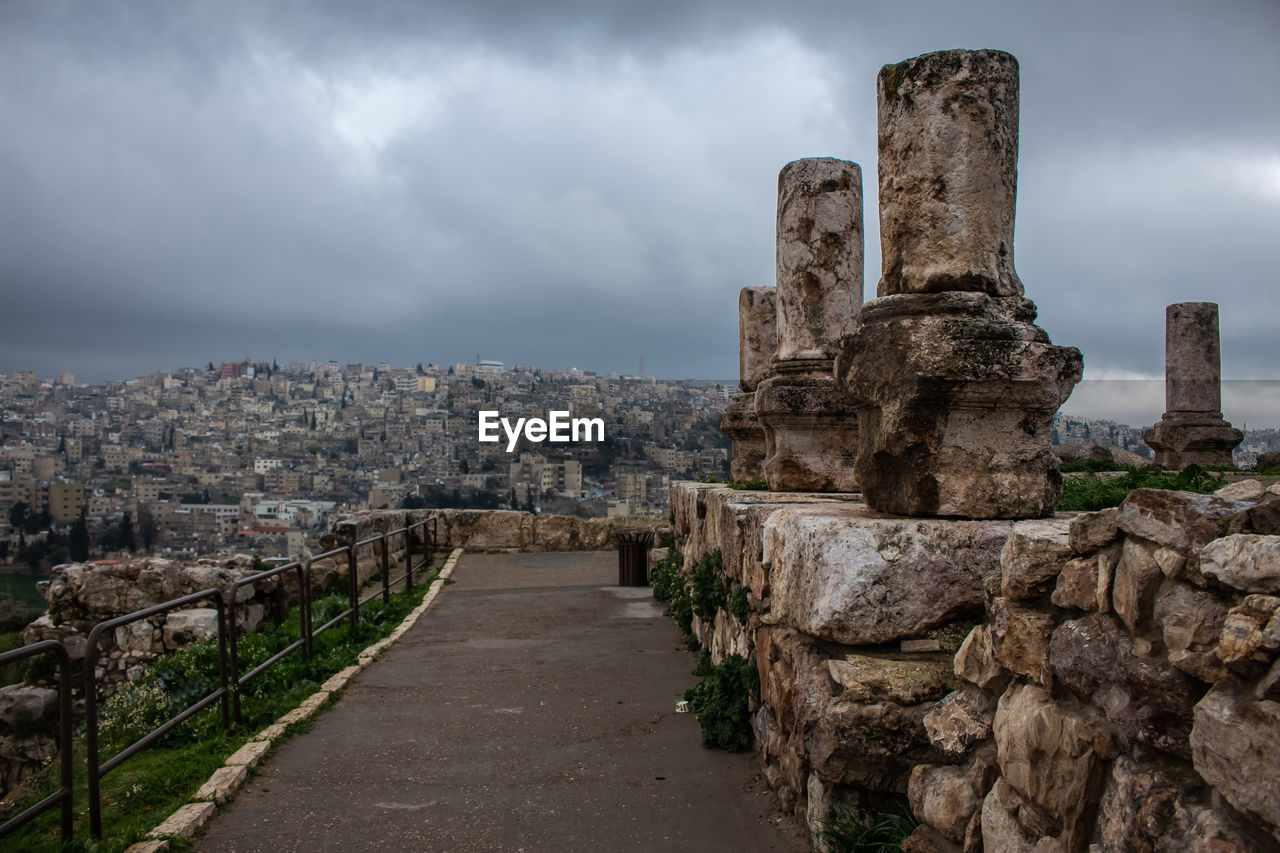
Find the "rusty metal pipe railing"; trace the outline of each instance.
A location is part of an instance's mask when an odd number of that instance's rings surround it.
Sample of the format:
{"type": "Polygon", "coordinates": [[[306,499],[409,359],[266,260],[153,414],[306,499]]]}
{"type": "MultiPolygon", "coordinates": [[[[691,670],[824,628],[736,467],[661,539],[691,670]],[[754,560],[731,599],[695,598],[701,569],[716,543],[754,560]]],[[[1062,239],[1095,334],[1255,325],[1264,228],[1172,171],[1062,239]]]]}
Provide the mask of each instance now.
{"type": "Polygon", "coordinates": [[[6,836],[55,805],[61,804],[61,839],[64,844],[72,839],[73,793],[73,770],[71,660],[68,651],[60,641],[44,640],[0,654],[0,666],[50,652],[54,653],[58,660],[59,673],[58,684],[58,709],[59,789],[0,825],[0,839],[6,836]]]}
{"type": "Polygon", "coordinates": [[[307,631],[305,611],[309,605],[309,564],[296,561],[236,580],[228,587],[223,605],[228,623],[227,627],[232,715],[237,725],[243,725],[241,688],[269,665],[295,649],[302,648],[304,659],[309,659],[311,654],[311,642],[307,631]],[[239,590],[254,583],[282,574],[293,569],[297,574],[299,593],[299,610],[300,638],[268,661],[243,676],[239,673],[239,658],[237,612],[239,590]]]}
{"type": "Polygon", "coordinates": [[[215,701],[220,701],[223,728],[230,727],[230,711],[228,702],[226,616],[223,600],[218,590],[210,588],[99,623],[90,631],[86,644],[84,671],[86,732],[85,739],[88,767],[88,791],[90,822],[90,834],[95,838],[102,838],[100,782],[102,778],[113,769],[215,701]],[[217,613],[217,635],[219,651],[219,687],[180,714],[125,748],[106,762],[99,762],[97,694],[97,665],[99,640],[106,631],[206,600],[213,600],[217,613]]]}
{"type": "MultiPolygon", "coordinates": [[[[221,705],[221,720],[224,730],[231,727],[233,701],[235,722],[241,723],[240,688],[291,652],[301,648],[306,659],[314,654],[314,638],[347,619],[351,632],[358,630],[360,606],[381,595],[388,604],[390,588],[404,580],[407,589],[412,589],[414,567],[413,530],[421,529],[423,570],[430,569],[430,558],[438,543],[438,518],[433,517],[310,557],[239,579],[224,591],[209,588],[96,624],[88,634],[84,662],[85,716],[85,745],[87,756],[90,835],[102,838],[101,780],[110,772],[216,702],[221,705]],[[102,635],[119,627],[204,601],[211,601],[216,609],[219,687],[105,761],[100,761],[97,666],[102,635]],[[293,570],[299,577],[300,638],[241,676],[239,672],[236,615],[239,588],[293,570]],[[315,561],[343,556],[348,560],[348,608],[319,627],[314,627],[311,597],[312,566],[315,561]],[[382,569],[382,587],[363,599],[359,596],[358,549],[378,542],[382,569]],[[406,571],[400,578],[390,579],[389,538],[400,534],[404,536],[406,571]]],[[[80,676],[71,672],[71,658],[63,642],[46,640],[0,654],[0,665],[49,652],[57,654],[59,665],[59,715],[60,789],[0,825],[0,839],[54,806],[62,804],[62,840],[71,840],[73,825],[73,787],[72,682],[80,676]]]]}

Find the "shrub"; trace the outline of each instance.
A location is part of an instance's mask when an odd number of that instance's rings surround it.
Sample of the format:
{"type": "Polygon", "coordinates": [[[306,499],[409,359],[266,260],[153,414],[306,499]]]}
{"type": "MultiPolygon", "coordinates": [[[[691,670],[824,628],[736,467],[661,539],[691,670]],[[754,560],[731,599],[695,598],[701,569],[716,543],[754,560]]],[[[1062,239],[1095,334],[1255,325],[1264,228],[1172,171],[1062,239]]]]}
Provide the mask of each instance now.
{"type": "Polygon", "coordinates": [[[726,608],[727,598],[724,587],[723,564],[720,550],[716,549],[693,566],[690,579],[692,588],[691,595],[693,612],[701,619],[708,622],[714,619],[717,610],[726,608]]]}
{"type": "Polygon", "coordinates": [[[115,753],[135,742],[167,721],[171,716],[169,712],[171,698],[161,685],[145,679],[127,684],[103,703],[99,726],[99,737],[106,754],[115,753]]]}
{"type": "Polygon", "coordinates": [[[738,620],[743,627],[746,627],[749,613],[749,593],[746,587],[739,586],[732,593],[729,600],[729,610],[738,620]]]}
{"type": "Polygon", "coordinates": [[[753,736],[750,721],[750,698],[759,692],[758,674],[755,665],[735,653],[725,658],[719,666],[713,668],[703,681],[686,691],[684,698],[699,721],[704,745],[732,752],[744,752],[751,748],[753,736]]]}

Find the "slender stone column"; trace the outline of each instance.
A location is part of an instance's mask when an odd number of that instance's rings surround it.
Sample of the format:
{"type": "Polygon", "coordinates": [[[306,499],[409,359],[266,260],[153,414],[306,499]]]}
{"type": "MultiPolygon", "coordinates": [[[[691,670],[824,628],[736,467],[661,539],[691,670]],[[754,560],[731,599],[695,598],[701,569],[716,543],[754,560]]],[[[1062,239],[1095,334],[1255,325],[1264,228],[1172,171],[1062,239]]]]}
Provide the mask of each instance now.
{"type": "Polygon", "coordinates": [[[877,79],[880,212],[883,268],[877,298],[862,306],[859,329],[847,337],[834,369],[858,413],[860,432],[856,477],[871,508],[905,515],[980,518],[1040,517],[1053,513],[1061,494],[1061,478],[1050,448],[1050,419],[1081,376],[1082,360],[1078,349],[1053,346],[1045,332],[1034,325],[1036,306],[1026,298],[1012,262],[1018,132],[1018,68],[1016,58],[1004,52],[955,50],[928,54],[882,68],[877,79]]]}
{"type": "Polygon", "coordinates": [[[1190,464],[1232,464],[1232,450],[1243,440],[1243,434],[1224,419],[1221,410],[1220,341],[1218,304],[1209,302],[1175,303],[1166,307],[1166,410],[1160,423],[1145,431],[1144,440],[1154,450],[1157,464],[1178,471],[1190,464]]]}
{"type": "Polygon", "coordinates": [[[763,479],[762,463],[765,457],[765,434],[755,413],[755,391],[758,385],[770,372],[772,359],[777,343],[776,322],[777,314],[775,286],[742,288],[739,297],[740,393],[735,395],[722,416],[721,430],[733,441],[730,475],[734,483],[763,479]]]}
{"type": "Polygon", "coordinates": [[[857,442],[857,421],[831,375],[841,336],[855,330],[862,297],[863,238],[861,169],[856,163],[830,158],[809,158],[788,163],[779,173],[777,228],[777,348],[773,360],[774,375],[762,381],[756,392],[756,411],[766,434],[765,476],[770,489],[789,491],[854,491],[857,487],[853,469],[857,442]]]}

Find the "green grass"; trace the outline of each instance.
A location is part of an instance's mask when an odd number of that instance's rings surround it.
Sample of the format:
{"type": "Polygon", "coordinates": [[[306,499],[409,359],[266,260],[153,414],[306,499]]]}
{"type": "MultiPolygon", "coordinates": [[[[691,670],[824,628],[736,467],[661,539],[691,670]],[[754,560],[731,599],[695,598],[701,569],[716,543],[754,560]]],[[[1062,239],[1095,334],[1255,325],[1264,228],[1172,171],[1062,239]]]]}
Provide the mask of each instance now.
{"type": "Polygon", "coordinates": [[[1194,464],[1177,473],[1151,468],[1128,468],[1122,476],[1104,479],[1092,473],[1079,477],[1064,478],[1063,496],[1057,509],[1065,511],[1094,511],[1120,505],[1130,492],[1139,488],[1150,488],[1189,491],[1205,494],[1215,491],[1227,484],[1224,476],[1213,474],[1200,466],[1194,464]]]}
{"type": "MultiPolygon", "coordinates": [[[[76,738],[75,781],[75,838],[64,848],[58,836],[59,812],[55,807],[0,842],[0,848],[41,853],[118,853],[139,840],[191,796],[228,757],[255,734],[317,690],[330,676],[355,663],[360,650],[390,633],[421,600],[439,568],[439,563],[411,592],[394,593],[388,606],[375,599],[362,607],[359,628],[353,633],[344,623],[315,638],[313,658],[303,661],[299,650],[287,656],[244,686],[242,693],[243,725],[224,733],[217,704],[205,710],[146,750],[129,760],[102,779],[104,840],[95,843],[88,837],[87,760],[83,747],[83,723],[76,738]]],[[[210,641],[191,645],[154,662],[148,672],[102,704],[100,761],[106,759],[165,719],[213,691],[218,683],[216,642],[210,641]]],[[[299,616],[295,607],[283,622],[240,639],[240,672],[248,671],[299,637],[299,616]]],[[[44,770],[11,815],[57,788],[57,762],[44,770]]],[[[318,626],[345,608],[345,598],[329,596],[313,601],[313,624],[318,626]]]]}
{"type": "Polygon", "coordinates": [[[901,849],[902,842],[909,836],[918,824],[905,799],[899,797],[887,802],[883,808],[878,810],[851,809],[842,803],[835,806],[833,817],[822,822],[818,835],[819,849],[823,853],[895,853],[901,849]]]}

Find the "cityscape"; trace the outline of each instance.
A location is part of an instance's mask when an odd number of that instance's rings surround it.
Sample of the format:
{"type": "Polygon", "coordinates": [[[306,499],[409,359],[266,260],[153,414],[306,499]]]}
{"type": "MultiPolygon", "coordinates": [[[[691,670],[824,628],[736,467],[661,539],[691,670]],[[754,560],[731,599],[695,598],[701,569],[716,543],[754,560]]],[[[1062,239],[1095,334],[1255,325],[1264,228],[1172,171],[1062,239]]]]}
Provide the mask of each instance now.
{"type": "Polygon", "coordinates": [[[581,516],[666,515],[668,483],[679,479],[724,478],[729,446],[718,427],[730,390],[725,384],[539,368],[477,360],[475,364],[395,366],[323,362],[281,364],[244,359],[95,385],[80,384],[67,372],[48,382],[24,371],[0,380],[0,562],[33,562],[42,568],[85,555],[43,543],[46,530],[65,537],[81,524],[95,555],[124,549],[185,556],[247,552],[286,557],[313,543],[334,510],[434,507],[502,508],[581,516]],[[513,419],[559,411],[605,423],[603,440],[542,445],[521,438],[509,453],[508,442],[477,441],[477,411],[496,408],[513,419]]]}
{"type": "MultiPolygon", "coordinates": [[[[189,557],[250,552],[289,558],[313,546],[334,511],[434,507],[477,507],[592,517],[618,515],[666,516],[668,484],[683,479],[728,479],[729,443],[720,430],[721,417],[734,389],[726,382],[660,379],[477,361],[473,364],[396,366],[318,362],[281,364],[244,358],[101,384],[78,383],[71,373],[43,379],[28,370],[0,377],[0,562],[45,571],[60,562],[132,551],[189,557]],[[558,411],[604,423],[604,440],[550,444],[477,440],[477,412],[498,409],[513,420],[558,411]]],[[[1139,427],[1059,413],[1053,424],[1054,444],[1104,444],[1152,457],[1139,427]]],[[[1251,430],[1234,455],[1237,466],[1250,467],[1260,452],[1280,448],[1280,429],[1251,430]]]]}

